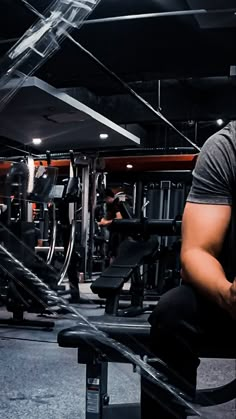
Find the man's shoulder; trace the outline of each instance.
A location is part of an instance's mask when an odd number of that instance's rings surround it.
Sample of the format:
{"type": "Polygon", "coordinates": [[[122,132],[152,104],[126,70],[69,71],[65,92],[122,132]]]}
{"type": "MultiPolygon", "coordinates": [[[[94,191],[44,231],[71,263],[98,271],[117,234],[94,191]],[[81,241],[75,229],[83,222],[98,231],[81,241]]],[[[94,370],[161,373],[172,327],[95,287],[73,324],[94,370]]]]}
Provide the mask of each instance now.
{"type": "Polygon", "coordinates": [[[229,142],[225,141],[226,139],[234,145],[236,149],[236,121],[231,121],[226,125],[220,130],[215,133],[209,137],[205,144],[212,143],[212,142],[221,143],[225,145],[229,142]]]}
{"type": "Polygon", "coordinates": [[[236,159],[236,121],[232,121],[208,138],[203,145],[200,155],[216,157],[219,156],[220,159],[223,159],[225,155],[229,160],[236,159]]]}

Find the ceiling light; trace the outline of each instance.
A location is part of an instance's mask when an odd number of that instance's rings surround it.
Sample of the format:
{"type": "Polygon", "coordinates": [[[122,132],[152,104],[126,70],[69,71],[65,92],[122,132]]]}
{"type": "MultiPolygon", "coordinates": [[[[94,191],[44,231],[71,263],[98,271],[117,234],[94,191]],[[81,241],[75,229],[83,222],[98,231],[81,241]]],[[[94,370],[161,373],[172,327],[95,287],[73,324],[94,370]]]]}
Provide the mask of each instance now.
{"type": "Polygon", "coordinates": [[[108,139],[109,135],[108,137],[108,134],[103,133],[99,135],[99,136],[101,140],[105,140],[108,139]]]}
{"type": "Polygon", "coordinates": [[[216,121],[219,126],[223,125],[224,121],[220,118],[221,119],[217,119],[217,121],[216,121]]]}
{"type": "Polygon", "coordinates": [[[33,138],[32,141],[34,145],[40,145],[42,141],[40,138],[33,138]]]}
{"type": "Polygon", "coordinates": [[[127,164],[126,167],[128,169],[132,169],[133,167],[133,165],[131,164],[127,164]]]}

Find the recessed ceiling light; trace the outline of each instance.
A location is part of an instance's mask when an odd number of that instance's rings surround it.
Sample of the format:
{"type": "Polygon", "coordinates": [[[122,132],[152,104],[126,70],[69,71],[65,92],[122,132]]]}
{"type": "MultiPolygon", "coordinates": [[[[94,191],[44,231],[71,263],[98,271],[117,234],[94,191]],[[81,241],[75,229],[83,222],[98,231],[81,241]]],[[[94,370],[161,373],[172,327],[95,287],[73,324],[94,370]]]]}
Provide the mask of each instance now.
{"type": "Polygon", "coordinates": [[[101,133],[99,136],[101,140],[105,140],[108,139],[109,135],[104,133],[101,133]]]}
{"type": "Polygon", "coordinates": [[[128,169],[132,169],[133,167],[133,165],[131,164],[127,164],[126,167],[128,169]]]}
{"type": "Polygon", "coordinates": [[[33,138],[32,141],[34,145],[40,145],[42,141],[40,138],[33,138]]]}
{"type": "Polygon", "coordinates": [[[219,126],[223,125],[224,122],[223,119],[219,118],[221,119],[217,119],[217,121],[216,121],[219,126]]]}

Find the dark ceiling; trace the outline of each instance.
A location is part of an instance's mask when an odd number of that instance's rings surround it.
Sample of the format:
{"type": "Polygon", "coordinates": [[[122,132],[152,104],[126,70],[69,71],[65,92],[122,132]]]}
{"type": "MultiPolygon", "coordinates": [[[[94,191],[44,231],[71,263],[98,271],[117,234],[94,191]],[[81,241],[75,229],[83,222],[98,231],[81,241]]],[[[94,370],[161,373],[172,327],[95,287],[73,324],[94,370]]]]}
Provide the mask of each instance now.
{"type": "Polygon", "coordinates": [[[133,126],[129,130],[125,129],[114,123],[77,100],[42,81],[34,77],[28,77],[25,83],[4,109],[0,113],[0,136],[3,138],[9,137],[15,141],[19,140],[26,149],[32,142],[32,138],[40,138],[42,142],[34,148],[36,153],[43,153],[47,149],[54,152],[63,150],[63,148],[72,149],[88,150],[117,149],[128,147],[137,147],[140,143],[138,135],[140,131],[133,126]],[[103,132],[108,136],[104,139],[99,137],[103,132]],[[133,134],[129,131],[133,130],[133,134]]]}
{"type": "MultiPolygon", "coordinates": [[[[209,135],[218,129],[215,119],[222,118],[225,122],[236,117],[236,41],[236,0],[150,0],[102,0],[89,19],[126,15],[178,11],[186,11],[204,9],[209,13],[171,17],[167,16],[107,23],[96,23],[84,25],[80,30],[73,32],[73,37],[116,73],[144,98],[156,108],[160,106],[163,114],[190,138],[201,145],[209,135]]],[[[83,52],[67,39],[59,50],[35,75],[55,87],[68,90],[68,93],[80,99],[82,94],[84,103],[119,124],[140,124],[147,132],[145,146],[179,145],[184,146],[188,145],[165,127],[161,121],[130,96],[123,88],[108,76],[83,52]]],[[[35,20],[35,15],[19,0],[0,0],[0,54],[3,55],[35,20]]],[[[27,0],[42,13],[49,4],[50,0],[27,0]]]]}

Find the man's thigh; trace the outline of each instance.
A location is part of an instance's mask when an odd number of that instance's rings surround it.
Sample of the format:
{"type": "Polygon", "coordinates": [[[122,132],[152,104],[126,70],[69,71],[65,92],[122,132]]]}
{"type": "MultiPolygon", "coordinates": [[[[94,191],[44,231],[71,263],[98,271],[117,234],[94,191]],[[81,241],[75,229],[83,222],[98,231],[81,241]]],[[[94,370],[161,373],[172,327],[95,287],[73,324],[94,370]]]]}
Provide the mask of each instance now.
{"type": "Polygon", "coordinates": [[[169,291],[163,295],[150,317],[149,320],[153,328],[165,327],[170,330],[174,331],[184,329],[193,331],[194,335],[198,337],[200,343],[215,346],[216,344],[223,345],[234,344],[234,332],[236,328],[236,321],[232,319],[228,313],[199,292],[193,287],[187,284],[184,284],[169,291]]]}

